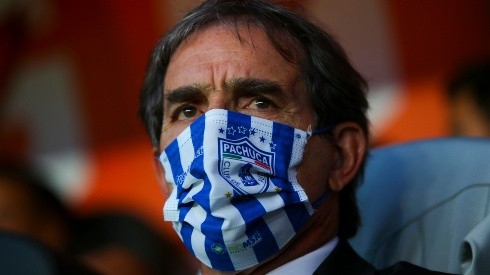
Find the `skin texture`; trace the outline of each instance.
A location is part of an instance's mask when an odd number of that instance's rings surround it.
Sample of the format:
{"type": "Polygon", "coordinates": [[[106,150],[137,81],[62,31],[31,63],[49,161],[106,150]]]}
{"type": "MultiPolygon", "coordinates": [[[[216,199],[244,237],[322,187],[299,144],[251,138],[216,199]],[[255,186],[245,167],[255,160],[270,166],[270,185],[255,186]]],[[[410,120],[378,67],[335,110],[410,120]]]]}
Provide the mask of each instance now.
{"type": "MultiPolygon", "coordinates": [[[[304,130],[315,126],[315,115],[302,79],[299,66],[285,60],[275,49],[261,30],[253,27],[240,27],[241,42],[228,27],[212,25],[192,35],[180,46],[172,57],[165,78],[163,123],[160,148],[153,148],[156,156],[198,117],[207,111],[215,108],[231,110],[283,123],[304,130]]],[[[298,179],[311,201],[315,201],[330,188],[334,191],[330,197],[319,206],[307,225],[300,231],[292,242],[270,260],[259,266],[241,272],[241,274],[263,274],[294,259],[314,250],[336,236],[338,225],[338,195],[336,191],[340,191],[355,175],[359,168],[366,146],[366,141],[359,126],[354,123],[346,122],[340,124],[333,130],[332,139],[314,136],[308,141],[302,163],[298,166],[298,179]]],[[[156,159],[155,165],[165,196],[170,193],[169,187],[165,182],[163,169],[156,159]]],[[[232,274],[236,273],[220,273],[201,264],[201,274],[232,274]]]]}

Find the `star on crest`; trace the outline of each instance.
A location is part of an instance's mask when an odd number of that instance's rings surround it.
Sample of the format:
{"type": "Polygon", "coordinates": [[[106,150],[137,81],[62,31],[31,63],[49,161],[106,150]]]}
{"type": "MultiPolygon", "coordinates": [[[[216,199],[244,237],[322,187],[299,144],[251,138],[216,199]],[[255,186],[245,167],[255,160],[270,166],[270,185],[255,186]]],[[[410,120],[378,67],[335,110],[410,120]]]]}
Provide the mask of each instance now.
{"type": "Polygon", "coordinates": [[[240,134],[245,134],[245,133],[247,129],[245,127],[241,126],[237,128],[239,129],[238,130],[240,134]]]}
{"type": "Polygon", "coordinates": [[[228,191],[229,192],[225,193],[225,195],[227,198],[231,198],[233,195],[228,191]]]}
{"type": "Polygon", "coordinates": [[[223,134],[225,130],[221,127],[219,130],[219,133],[222,134],[223,134]]]}
{"type": "Polygon", "coordinates": [[[260,138],[260,142],[264,143],[265,141],[265,137],[263,136],[261,137],[260,138]]]}
{"type": "Polygon", "coordinates": [[[254,135],[258,132],[253,128],[251,128],[250,130],[249,128],[250,135],[254,135]]]}
{"type": "Polygon", "coordinates": [[[233,135],[235,134],[236,130],[235,131],[234,127],[231,127],[227,129],[228,133],[228,134],[233,135]]]}
{"type": "Polygon", "coordinates": [[[270,142],[269,145],[270,145],[270,149],[273,150],[275,149],[276,146],[277,145],[272,142],[270,142]]]}

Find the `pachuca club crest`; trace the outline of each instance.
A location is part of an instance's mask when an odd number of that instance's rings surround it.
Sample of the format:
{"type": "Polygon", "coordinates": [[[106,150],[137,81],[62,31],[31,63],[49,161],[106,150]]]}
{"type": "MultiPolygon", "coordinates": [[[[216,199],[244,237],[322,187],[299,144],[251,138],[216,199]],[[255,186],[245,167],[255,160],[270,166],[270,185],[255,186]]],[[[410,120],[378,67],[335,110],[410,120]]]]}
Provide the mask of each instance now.
{"type": "Polygon", "coordinates": [[[219,158],[220,162],[219,171],[220,175],[240,194],[244,195],[262,193],[268,190],[270,182],[270,176],[274,173],[273,169],[274,165],[274,153],[261,150],[252,144],[246,137],[238,140],[234,140],[218,138],[219,146],[219,158]]]}

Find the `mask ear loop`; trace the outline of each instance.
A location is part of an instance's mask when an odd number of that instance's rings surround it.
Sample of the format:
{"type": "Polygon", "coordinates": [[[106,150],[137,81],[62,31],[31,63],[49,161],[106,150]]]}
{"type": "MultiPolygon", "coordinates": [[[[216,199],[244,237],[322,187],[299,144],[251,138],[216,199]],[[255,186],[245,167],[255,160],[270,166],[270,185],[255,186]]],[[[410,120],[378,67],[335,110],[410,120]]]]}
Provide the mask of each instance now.
{"type": "Polygon", "coordinates": [[[326,190],[317,200],[312,203],[312,207],[315,209],[329,197],[331,193],[331,189],[329,188],[326,189],[326,190]]]}
{"type": "MultiPolygon", "coordinates": [[[[335,128],[338,124],[339,123],[335,123],[322,128],[321,128],[312,132],[311,129],[311,124],[308,128],[308,137],[316,135],[321,135],[325,133],[329,132],[335,128]]],[[[316,201],[312,202],[312,207],[315,209],[329,197],[332,191],[328,186],[326,190],[316,201]]]]}
{"type": "Polygon", "coordinates": [[[320,135],[328,132],[334,129],[338,124],[336,123],[329,125],[323,128],[321,128],[312,132],[311,131],[311,135],[320,135]]]}

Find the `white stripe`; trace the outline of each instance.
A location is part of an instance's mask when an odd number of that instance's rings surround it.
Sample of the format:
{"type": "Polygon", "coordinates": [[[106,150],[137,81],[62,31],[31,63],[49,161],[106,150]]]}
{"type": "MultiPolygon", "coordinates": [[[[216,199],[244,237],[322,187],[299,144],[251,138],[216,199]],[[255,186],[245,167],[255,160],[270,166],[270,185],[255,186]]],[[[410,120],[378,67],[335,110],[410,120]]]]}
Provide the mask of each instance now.
{"type": "MultiPolygon", "coordinates": [[[[242,269],[250,266],[250,261],[254,264],[258,263],[252,247],[244,251],[234,253],[235,249],[234,245],[239,245],[247,240],[245,232],[246,228],[245,223],[239,211],[233,205],[229,203],[229,199],[224,195],[228,193],[233,194],[233,188],[228,184],[213,184],[210,193],[211,203],[210,207],[214,216],[224,218],[224,223],[222,227],[222,231],[224,243],[228,245],[227,249],[235,269],[242,269]],[[223,230],[223,228],[227,228],[231,225],[240,225],[230,230],[223,230]],[[241,236],[243,237],[239,240],[236,239],[241,236]],[[233,244],[229,242],[235,241],[233,244]]],[[[227,111],[214,110],[206,118],[206,125],[203,144],[207,144],[204,147],[204,167],[211,182],[224,182],[224,180],[219,174],[218,165],[213,161],[219,157],[218,137],[226,137],[218,132],[220,128],[227,130],[227,111]],[[209,160],[207,156],[213,156],[209,160]]]]}
{"type": "Polygon", "coordinates": [[[255,135],[250,135],[250,136],[249,140],[253,142],[253,144],[259,148],[260,149],[268,152],[270,151],[270,147],[269,143],[271,142],[273,123],[275,122],[259,118],[253,117],[251,119],[251,129],[253,129],[257,130],[257,134],[256,132],[255,135]],[[260,142],[260,139],[263,135],[266,139],[266,142],[260,142]]]}
{"type": "Polygon", "coordinates": [[[194,147],[192,143],[191,132],[190,127],[188,127],[177,137],[178,147],[179,147],[179,151],[182,167],[185,172],[188,167],[189,167],[192,162],[194,158],[194,147]]]}
{"type": "Polygon", "coordinates": [[[252,246],[249,247],[245,250],[240,250],[242,244],[248,240],[246,233],[246,225],[239,210],[232,205],[227,203],[228,198],[215,201],[212,206],[214,216],[225,218],[222,228],[223,239],[229,253],[230,258],[236,270],[250,267],[251,263],[256,265],[258,262],[252,246]],[[231,228],[228,230],[223,228],[231,228]]]}
{"type": "Polygon", "coordinates": [[[284,201],[280,195],[276,192],[272,193],[267,193],[263,195],[260,195],[256,196],[257,199],[261,204],[264,208],[266,212],[271,212],[283,207],[284,207],[284,201]]]}
{"type": "MultiPolygon", "coordinates": [[[[250,267],[251,263],[257,265],[258,261],[252,246],[249,246],[247,249],[243,250],[243,243],[249,239],[245,233],[246,226],[243,223],[242,225],[232,228],[228,230],[222,229],[224,241],[227,246],[227,249],[230,256],[231,261],[236,270],[245,268],[250,267]]],[[[241,217],[240,213],[235,209],[237,217],[241,217]]]]}
{"type": "Polygon", "coordinates": [[[258,264],[259,263],[256,257],[254,252],[253,247],[248,247],[247,249],[241,252],[237,253],[229,253],[231,259],[236,270],[241,270],[258,264]]]}
{"type": "Polygon", "coordinates": [[[297,180],[297,169],[296,171],[297,166],[301,161],[303,157],[304,150],[306,143],[306,132],[295,128],[293,139],[294,139],[293,144],[289,166],[288,173],[288,178],[292,185],[294,190],[297,191],[301,201],[307,201],[308,197],[301,186],[297,180]],[[297,134],[301,135],[301,138],[296,138],[297,134]]]}
{"type": "Polygon", "coordinates": [[[170,163],[168,160],[168,156],[166,154],[164,150],[159,157],[160,163],[162,165],[165,172],[165,178],[167,183],[169,183],[169,184],[174,182],[173,173],[171,168],[170,163]]]}
{"type": "MultiPolygon", "coordinates": [[[[233,188],[228,184],[212,184],[210,192],[210,207],[212,212],[215,217],[220,217],[224,219],[224,224],[222,224],[222,232],[224,243],[227,244],[238,236],[243,236],[245,231],[244,221],[239,211],[232,205],[228,203],[229,198],[226,197],[225,194],[233,194],[233,188]],[[229,223],[234,224],[242,224],[234,231],[228,231],[223,229],[229,226],[229,223]]],[[[204,166],[207,173],[208,177],[211,182],[224,182],[224,181],[219,174],[219,168],[213,160],[218,158],[219,150],[218,137],[225,137],[227,126],[227,112],[221,112],[217,110],[213,110],[211,114],[206,117],[206,125],[203,144],[207,144],[204,147],[204,166]],[[220,128],[225,130],[224,135],[219,134],[220,128]],[[207,156],[213,156],[209,160],[207,156]]],[[[240,259],[241,255],[229,253],[235,268],[237,268],[236,261],[240,259]]]]}
{"type": "Polygon", "coordinates": [[[264,221],[266,222],[270,230],[274,233],[274,237],[279,248],[280,249],[284,247],[294,236],[296,232],[295,232],[294,228],[289,219],[286,212],[282,209],[272,212],[268,213],[263,216],[264,221]]]}
{"type": "Polygon", "coordinates": [[[177,139],[179,146],[179,153],[181,162],[181,166],[184,172],[186,172],[185,180],[182,184],[182,188],[191,188],[191,191],[182,199],[182,203],[188,203],[193,201],[192,197],[198,192],[202,189],[202,181],[200,181],[193,176],[189,172],[189,168],[194,160],[195,152],[196,149],[193,144],[191,136],[192,134],[189,126],[182,133],[177,139]],[[200,182],[201,184],[197,184],[200,182]]]}
{"type": "Polygon", "coordinates": [[[205,220],[207,215],[205,211],[200,207],[193,207],[186,216],[186,221],[188,217],[192,217],[192,221],[190,218],[189,220],[195,228],[194,229],[191,235],[191,245],[194,252],[199,260],[209,267],[211,267],[211,263],[206,253],[205,242],[205,237],[201,231],[201,225],[205,220]]]}
{"type": "MultiPolygon", "coordinates": [[[[268,224],[269,229],[274,233],[274,237],[278,246],[281,248],[294,236],[295,232],[294,228],[292,224],[289,219],[289,217],[283,208],[278,207],[283,207],[284,203],[282,199],[279,194],[273,198],[269,197],[267,198],[259,197],[257,198],[261,204],[266,210],[267,214],[263,216],[264,221],[268,224]]],[[[313,214],[313,208],[306,204],[310,215],[313,214]]]]}
{"type": "Polygon", "coordinates": [[[174,229],[181,240],[183,241],[183,239],[181,233],[182,223],[180,222],[172,222],[173,226],[174,229]]]}
{"type": "MultiPolygon", "coordinates": [[[[165,202],[163,210],[164,214],[164,221],[178,221],[179,215],[177,193],[175,186],[174,186],[171,193],[165,202]]],[[[163,151],[159,158],[159,159],[165,171],[165,176],[167,183],[171,183],[174,181],[171,167],[167,156],[163,151]]]]}
{"type": "MultiPolygon", "coordinates": [[[[265,120],[260,118],[252,117],[251,120],[251,124],[250,128],[255,130],[258,132],[254,135],[250,135],[249,140],[258,148],[267,152],[271,152],[269,143],[272,142],[272,132],[274,121],[265,120]],[[263,135],[267,140],[267,142],[260,142],[260,139],[263,135]]],[[[277,186],[274,185],[271,180],[267,192],[273,192],[277,186]]],[[[272,169],[276,169],[273,166],[272,169]]]]}
{"type": "MultiPolygon", "coordinates": [[[[225,135],[219,133],[220,128],[224,129],[226,133],[227,121],[227,112],[223,110],[213,110],[213,111],[210,117],[206,117],[206,123],[203,144],[207,145],[203,147],[204,152],[203,157],[203,165],[209,180],[213,183],[220,183],[225,182],[219,173],[219,163],[217,166],[215,161],[219,158],[219,150],[218,137],[225,137],[225,135]]],[[[229,193],[233,193],[233,188],[228,184],[212,184],[209,197],[212,200],[225,197],[225,194],[229,193]]],[[[213,204],[210,209],[214,212],[215,210],[213,204]]]]}
{"type": "MultiPolygon", "coordinates": [[[[189,126],[179,135],[177,139],[179,147],[179,151],[181,163],[182,168],[184,172],[187,172],[184,182],[182,186],[184,188],[190,188],[192,183],[194,183],[198,180],[189,173],[189,168],[192,163],[194,159],[195,153],[196,148],[194,148],[191,136],[191,131],[189,126]]],[[[190,193],[187,197],[182,200],[183,204],[191,201],[190,193]]]]}
{"type": "MultiPolygon", "coordinates": [[[[218,137],[225,137],[219,134],[219,129],[222,128],[226,131],[227,122],[226,111],[216,110],[212,110],[210,115],[206,116],[206,122],[203,144],[206,146],[203,146],[203,165],[209,180],[214,183],[223,182],[223,178],[219,174],[219,168],[216,164],[215,160],[219,158],[218,137]]],[[[233,193],[232,187],[228,184],[212,184],[209,198],[212,199],[224,197],[228,192],[233,193]]],[[[214,211],[214,210],[211,205],[211,210],[214,211]]]]}

